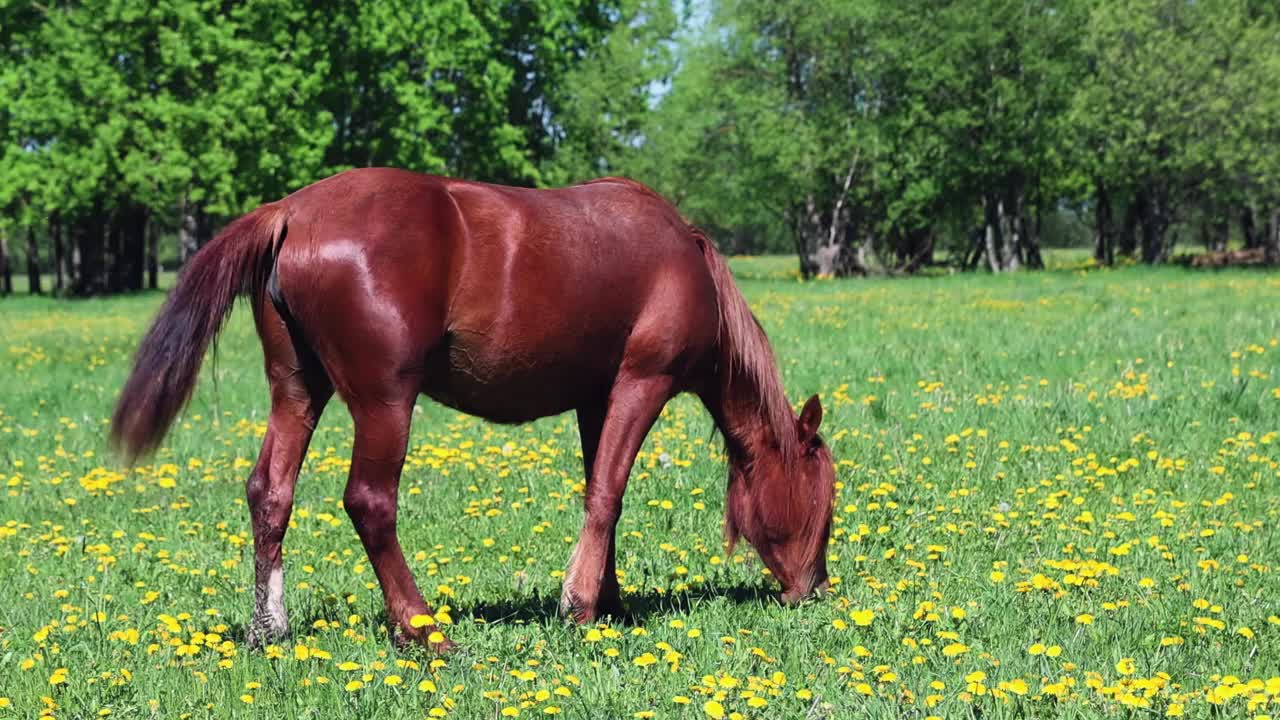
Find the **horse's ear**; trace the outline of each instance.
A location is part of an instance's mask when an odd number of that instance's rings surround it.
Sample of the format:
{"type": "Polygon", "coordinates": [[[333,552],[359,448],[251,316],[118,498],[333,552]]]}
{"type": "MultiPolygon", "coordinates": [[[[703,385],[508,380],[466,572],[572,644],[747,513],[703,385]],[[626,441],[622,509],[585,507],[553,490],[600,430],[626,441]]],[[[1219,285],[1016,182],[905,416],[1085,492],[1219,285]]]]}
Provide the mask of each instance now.
{"type": "Polygon", "coordinates": [[[801,443],[808,443],[815,437],[822,419],[823,411],[818,395],[813,395],[806,402],[797,421],[798,436],[801,443]]]}

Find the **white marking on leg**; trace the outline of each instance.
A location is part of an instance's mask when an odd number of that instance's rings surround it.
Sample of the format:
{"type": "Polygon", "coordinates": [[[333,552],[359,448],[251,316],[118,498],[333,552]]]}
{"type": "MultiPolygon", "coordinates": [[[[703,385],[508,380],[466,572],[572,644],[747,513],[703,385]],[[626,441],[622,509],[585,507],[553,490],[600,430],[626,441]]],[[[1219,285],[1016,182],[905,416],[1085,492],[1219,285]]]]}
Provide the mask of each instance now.
{"type": "Polygon", "coordinates": [[[284,579],[282,566],[276,566],[270,572],[266,592],[265,614],[269,619],[273,628],[278,632],[282,633],[287,632],[288,621],[284,603],[284,579]]]}
{"type": "Polygon", "coordinates": [[[582,547],[582,541],[580,537],[571,554],[562,586],[562,593],[560,605],[561,612],[567,614],[573,610],[574,592],[577,581],[580,551],[582,547]]]}
{"type": "Polygon", "coordinates": [[[255,586],[255,595],[254,610],[250,630],[250,642],[256,646],[273,641],[287,634],[288,626],[283,597],[283,568],[278,566],[271,569],[266,582],[258,582],[255,586]]]}

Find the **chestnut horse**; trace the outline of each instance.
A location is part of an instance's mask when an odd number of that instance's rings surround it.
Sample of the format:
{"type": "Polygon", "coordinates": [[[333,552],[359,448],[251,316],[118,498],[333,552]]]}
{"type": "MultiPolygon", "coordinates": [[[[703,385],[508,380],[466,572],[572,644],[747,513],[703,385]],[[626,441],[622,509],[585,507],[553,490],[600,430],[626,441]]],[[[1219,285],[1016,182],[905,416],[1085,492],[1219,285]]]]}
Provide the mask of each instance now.
{"type": "Polygon", "coordinates": [[[655,192],[631,180],[607,178],[563,189],[521,189],[376,168],[344,171],[237,219],[192,258],[143,341],[113,418],[112,439],[130,460],[157,447],[194,388],[203,356],[240,293],[252,304],[271,392],[271,412],[261,452],[246,484],[254,538],[256,594],[249,640],[260,644],[287,632],[281,552],[297,479],[313,430],[334,390],[347,403],[354,421],[354,450],[343,502],[381,584],[387,612],[399,639],[426,642],[434,628],[411,619],[430,613],[406,564],[396,533],[397,493],[416,398],[421,393],[460,411],[499,423],[519,423],[572,410],[577,414],[586,475],[584,523],[565,576],[561,609],[582,624],[622,610],[615,565],[615,530],[630,469],[647,433],[670,398],[686,390],[700,397],[725,439],[730,466],[725,531],[730,545],[744,535],[783,588],[782,600],[793,603],[826,584],[825,558],[834,488],[833,460],[817,433],[823,411],[815,395],[796,416],[783,391],[770,345],[715,248],[655,192]]]}

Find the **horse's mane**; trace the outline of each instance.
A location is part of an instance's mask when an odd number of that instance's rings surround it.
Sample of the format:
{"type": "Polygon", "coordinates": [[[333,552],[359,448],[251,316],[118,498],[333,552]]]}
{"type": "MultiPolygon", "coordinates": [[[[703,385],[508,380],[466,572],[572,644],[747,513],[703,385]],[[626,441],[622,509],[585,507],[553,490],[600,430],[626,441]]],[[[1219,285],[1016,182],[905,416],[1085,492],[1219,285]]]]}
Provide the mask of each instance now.
{"type": "Polygon", "coordinates": [[[733,386],[744,379],[759,396],[759,417],[773,431],[784,465],[788,465],[794,456],[798,440],[793,411],[784,391],[774,355],[766,333],[736,285],[726,262],[703,232],[691,226],[689,231],[702,248],[716,288],[719,307],[719,324],[718,337],[727,373],[726,391],[730,393],[741,391],[733,386]]]}

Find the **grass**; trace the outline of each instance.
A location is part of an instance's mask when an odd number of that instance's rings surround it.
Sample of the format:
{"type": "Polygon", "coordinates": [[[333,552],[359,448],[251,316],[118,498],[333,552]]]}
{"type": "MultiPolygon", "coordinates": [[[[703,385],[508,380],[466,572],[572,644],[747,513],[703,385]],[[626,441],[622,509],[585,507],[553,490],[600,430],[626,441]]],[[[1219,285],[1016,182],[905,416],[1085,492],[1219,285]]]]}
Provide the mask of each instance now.
{"type": "Polygon", "coordinates": [[[773,601],[774,586],[746,545],[726,557],[720,540],[725,468],[708,419],[692,398],[671,403],[636,464],[619,529],[619,570],[634,622],[585,628],[566,625],[554,615],[561,575],[580,522],[581,473],[576,428],[568,415],[520,427],[494,427],[421,400],[401,491],[400,537],[425,593],[452,620],[449,635],[465,649],[444,659],[390,648],[373,575],[340,504],[351,440],[350,419],[340,402],[330,405],[303,471],[285,560],[292,638],[263,652],[242,645],[252,599],[252,551],[242,484],[265,430],[266,399],[260,352],[247,313],[237,311],[191,407],[154,461],[126,473],[105,451],[104,426],[134,349],[161,295],[78,302],[20,298],[0,301],[0,573],[7,586],[0,615],[0,717],[231,717],[737,717],[1228,717],[1273,715],[1280,700],[1280,534],[1280,367],[1280,277],[1260,273],[1130,269],[797,284],[787,258],[736,260],[744,290],[773,338],[793,400],[821,392],[840,482],[829,567],[838,581],[828,599],[788,610],[773,601]]]}

